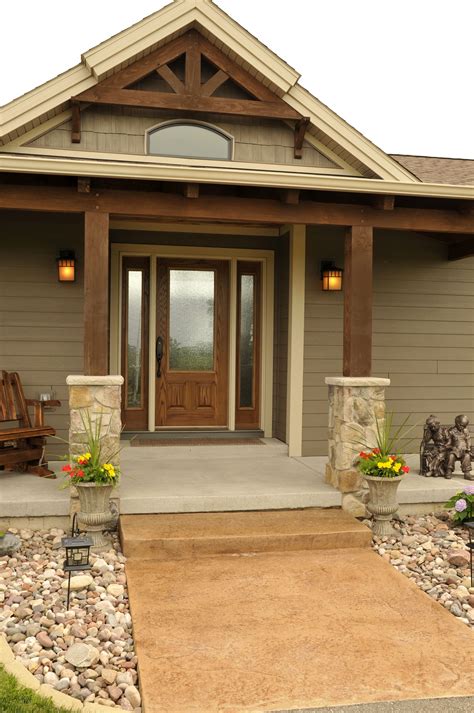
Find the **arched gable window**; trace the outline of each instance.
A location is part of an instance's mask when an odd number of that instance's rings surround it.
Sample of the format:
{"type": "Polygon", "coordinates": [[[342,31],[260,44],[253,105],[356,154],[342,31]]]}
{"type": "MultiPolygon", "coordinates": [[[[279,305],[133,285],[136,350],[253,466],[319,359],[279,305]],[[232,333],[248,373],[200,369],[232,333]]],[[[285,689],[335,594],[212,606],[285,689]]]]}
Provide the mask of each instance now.
{"type": "Polygon", "coordinates": [[[147,153],[151,155],[167,156],[187,158],[204,158],[222,160],[232,159],[234,142],[233,137],[221,129],[213,125],[194,121],[169,121],[147,130],[147,153]]]}

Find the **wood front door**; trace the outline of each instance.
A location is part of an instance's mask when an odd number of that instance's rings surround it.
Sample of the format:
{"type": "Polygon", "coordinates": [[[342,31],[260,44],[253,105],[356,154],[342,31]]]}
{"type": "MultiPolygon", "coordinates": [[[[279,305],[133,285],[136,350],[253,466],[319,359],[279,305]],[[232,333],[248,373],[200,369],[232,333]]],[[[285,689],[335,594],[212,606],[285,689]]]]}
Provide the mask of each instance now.
{"type": "Polygon", "coordinates": [[[226,427],[228,418],[228,332],[229,310],[229,266],[227,261],[168,259],[158,259],[157,274],[157,323],[155,352],[156,404],[156,427],[226,427]]]}

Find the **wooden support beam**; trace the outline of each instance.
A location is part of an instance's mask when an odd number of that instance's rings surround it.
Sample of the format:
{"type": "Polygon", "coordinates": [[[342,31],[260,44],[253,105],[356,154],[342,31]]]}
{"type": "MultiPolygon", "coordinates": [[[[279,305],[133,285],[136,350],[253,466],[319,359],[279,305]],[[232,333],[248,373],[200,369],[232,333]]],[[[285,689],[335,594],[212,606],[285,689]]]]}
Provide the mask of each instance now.
{"type": "Polygon", "coordinates": [[[299,119],[300,115],[293,108],[281,101],[264,101],[244,100],[221,97],[203,97],[187,93],[182,95],[131,89],[120,89],[105,87],[99,84],[98,87],[90,89],[83,93],[81,100],[91,104],[125,106],[139,107],[203,113],[217,113],[227,115],[235,115],[249,117],[258,117],[280,119],[299,119]]]}
{"type": "Polygon", "coordinates": [[[71,142],[76,144],[81,142],[81,110],[79,102],[72,101],[71,105],[72,111],[72,121],[71,138],[71,142]]]}
{"type": "Polygon", "coordinates": [[[361,377],[371,375],[372,357],[372,335],[373,281],[372,275],[373,267],[373,231],[371,227],[363,226],[353,226],[347,230],[345,241],[344,296],[343,376],[361,377]]]}
{"type": "Polygon", "coordinates": [[[84,374],[96,376],[108,375],[109,328],[109,216],[106,212],[85,212],[84,221],[84,339],[84,374]]]}
{"type": "Polygon", "coordinates": [[[201,195],[197,200],[189,201],[181,194],[152,191],[103,189],[93,191],[89,194],[80,194],[75,187],[2,184],[0,188],[0,209],[15,210],[81,213],[87,211],[101,211],[117,216],[157,219],[179,218],[183,220],[202,220],[239,223],[261,223],[277,225],[291,224],[353,226],[383,228],[393,230],[474,235],[474,219],[470,216],[463,216],[457,210],[412,208],[396,208],[392,211],[384,211],[365,205],[337,203],[325,203],[309,200],[302,200],[296,205],[283,203],[278,197],[267,199],[209,195],[201,195]]]}
{"type": "Polygon", "coordinates": [[[306,225],[294,225],[290,227],[289,244],[289,266],[288,327],[287,387],[286,408],[286,441],[288,445],[288,456],[293,457],[298,457],[302,455],[303,413],[303,390],[305,326],[304,322],[305,308],[306,225]]]}
{"type": "Polygon", "coordinates": [[[395,196],[385,195],[378,195],[373,197],[373,203],[374,207],[380,210],[394,210],[395,204],[395,196]]]}
{"type": "Polygon", "coordinates": [[[89,178],[78,178],[77,181],[77,189],[79,193],[81,193],[90,194],[91,190],[91,179],[89,178]]]}
{"type": "Polygon", "coordinates": [[[169,86],[177,94],[184,94],[186,91],[185,85],[183,83],[170,68],[168,65],[164,65],[156,69],[157,74],[163,78],[169,86]]]}
{"type": "Polygon", "coordinates": [[[199,198],[199,184],[195,183],[185,183],[183,187],[184,189],[184,194],[186,198],[191,199],[195,199],[199,198]]]}
{"type": "Polygon", "coordinates": [[[206,97],[212,96],[217,89],[229,79],[229,75],[222,70],[218,70],[206,83],[202,85],[201,90],[201,96],[206,97]]]}
{"type": "Polygon", "coordinates": [[[280,199],[284,204],[291,205],[298,205],[300,201],[300,193],[299,189],[284,189],[280,191],[280,199]]]}
{"type": "Polygon", "coordinates": [[[189,34],[190,41],[186,52],[185,73],[185,81],[186,93],[195,97],[200,94],[201,84],[201,51],[197,34],[193,30],[189,34]]]}
{"type": "Polygon", "coordinates": [[[458,260],[469,257],[474,256],[474,238],[469,238],[459,242],[453,242],[449,245],[448,252],[448,260],[453,261],[458,260]]]}
{"type": "Polygon", "coordinates": [[[310,122],[310,118],[306,117],[302,117],[297,121],[295,126],[294,145],[294,155],[295,159],[302,159],[302,154],[303,144],[306,131],[310,122]]]}

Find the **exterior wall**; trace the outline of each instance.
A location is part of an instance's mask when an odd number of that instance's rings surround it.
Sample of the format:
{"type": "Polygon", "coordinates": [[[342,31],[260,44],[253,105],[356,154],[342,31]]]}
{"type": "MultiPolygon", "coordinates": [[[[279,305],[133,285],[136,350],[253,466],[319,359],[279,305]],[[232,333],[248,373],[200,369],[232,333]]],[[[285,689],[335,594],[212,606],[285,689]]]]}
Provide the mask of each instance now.
{"type": "MultiPolygon", "coordinates": [[[[0,213],[0,370],[19,371],[27,398],[38,398],[39,393],[49,391],[52,387],[63,404],[56,411],[46,412],[46,422],[57,429],[57,436],[68,439],[68,399],[66,376],[81,373],[83,366],[83,298],[82,275],[83,231],[82,220],[77,217],[14,213],[0,213]],[[60,249],[73,249],[76,253],[78,269],[76,283],[62,284],[57,281],[56,258],[60,249]]],[[[66,444],[52,440],[49,453],[66,454],[66,444]]]]}
{"type": "MultiPolygon", "coordinates": [[[[151,110],[107,107],[96,107],[82,112],[81,144],[71,144],[71,122],[69,121],[27,145],[33,147],[63,149],[78,151],[94,151],[106,153],[145,155],[145,131],[160,122],[177,118],[176,115],[151,110]]],[[[193,118],[203,121],[207,121],[223,129],[235,137],[235,161],[286,164],[291,165],[335,168],[335,164],[305,141],[302,159],[294,159],[294,130],[282,122],[241,118],[237,119],[200,115],[193,118]]]]}
{"type": "MultiPolygon", "coordinates": [[[[409,423],[421,424],[429,414],[435,413],[446,423],[451,423],[457,413],[465,413],[474,423],[474,257],[452,263],[447,261],[446,243],[419,234],[377,231],[375,239],[373,376],[390,378],[391,384],[386,393],[388,411],[395,411],[397,422],[410,415],[409,423]]],[[[321,259],[334,258],[338,264],[343,265],[343,230],[320,228],[310,228],[307,246],[306,290],[303,455],[325,455],[327,451],[327,390],[323,377],[341,374],[342,362],[343,293],[325,293],[320,290],[319,267],[321,259]]],[[[405,444],[406,452],[417,452],[422,429],[420,425],[412,434],[416,440],[405,444]]]]}

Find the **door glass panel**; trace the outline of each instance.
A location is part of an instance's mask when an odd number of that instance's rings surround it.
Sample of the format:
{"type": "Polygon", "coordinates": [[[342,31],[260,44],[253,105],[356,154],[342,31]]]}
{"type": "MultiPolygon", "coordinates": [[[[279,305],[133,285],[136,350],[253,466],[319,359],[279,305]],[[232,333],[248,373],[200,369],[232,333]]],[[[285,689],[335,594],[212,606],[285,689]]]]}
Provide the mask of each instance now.
{"type": "Polygon", "coordinates": [[[127,316],[128,314],[127,329],[127,403],[128,407],[136,408],[141,406],[142,398],[142,343],[143,275],[141,270],[128,270],[128,293],[127,297],[128,303],[127,316]]]}
{"type": "Polygon", "coordinates": [[[253,274],[241,275],[240,280],[240,338],[239,342],[240,386],[239,403],[240,407],[253,408],[254,352],[254,306],[255,278],[253,274]]]}
{"type": "Polygon", "coordinates": [[[169,280],[170,287],[169,366],[170,370],[189,371],[214,371],[214,314],[215,292],[215,271],[170,269],[169,280]]]}

